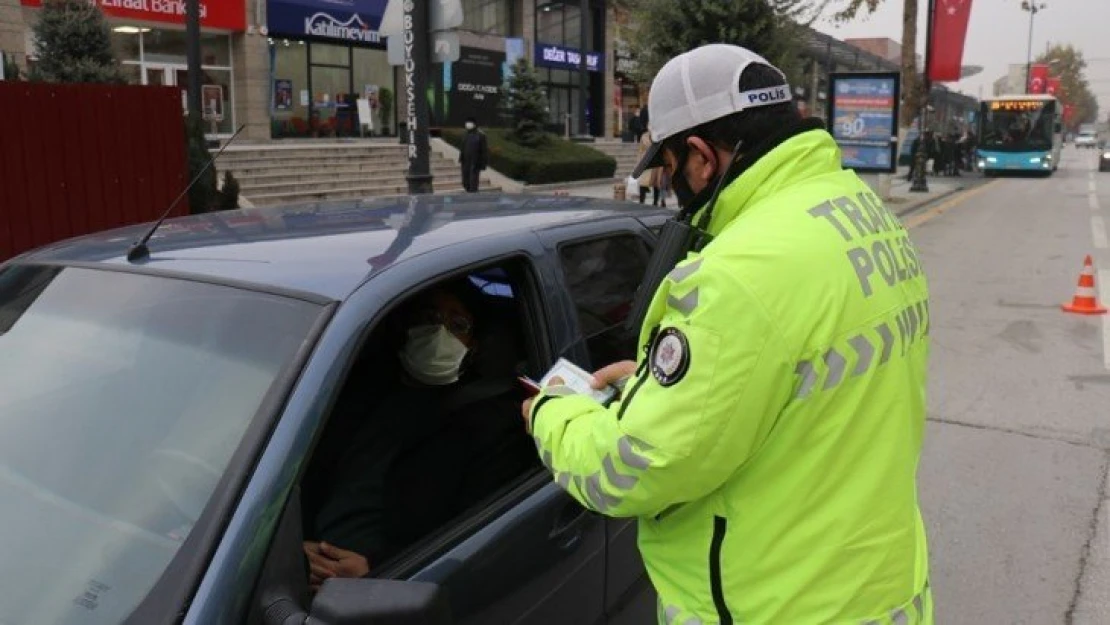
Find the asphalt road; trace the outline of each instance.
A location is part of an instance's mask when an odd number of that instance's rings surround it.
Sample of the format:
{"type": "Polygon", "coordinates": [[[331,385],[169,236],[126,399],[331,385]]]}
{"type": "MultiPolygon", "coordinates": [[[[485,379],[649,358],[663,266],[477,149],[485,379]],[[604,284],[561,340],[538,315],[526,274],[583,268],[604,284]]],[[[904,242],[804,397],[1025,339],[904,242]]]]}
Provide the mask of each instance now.
{"type": "Polygon", "coordinates": [[[1092,172],[1096,153],[1066,148],[1060,171],[1050,179],[998,178],[905,218],[925,263],[931,284],[932,352],[930,384],[930,421],[918,483],[929,533],[938,624],[1110,624],[1110,502],[1106,498],[1110,462],[1110,317],[1086,317],[1062,313],[1059,305],[1073,297],[1084,256],[1091,253],[1098,267],[1103,301],[1110,300],[1110,262],[1104,219],[1110,211],[1110,173],[1092,172]]]}

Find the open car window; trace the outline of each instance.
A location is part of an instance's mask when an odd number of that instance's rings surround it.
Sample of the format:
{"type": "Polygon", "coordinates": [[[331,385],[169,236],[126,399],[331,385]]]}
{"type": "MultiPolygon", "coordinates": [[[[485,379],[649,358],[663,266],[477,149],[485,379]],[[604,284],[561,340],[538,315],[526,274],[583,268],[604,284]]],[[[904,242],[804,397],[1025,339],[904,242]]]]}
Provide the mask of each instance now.
{"type": "Polygon", "coordinates": [[[302,481],[303,527],[306,541],[324,541],[367,558],[372,574],[462,523],[481,505],[508,491],[541,468],[533,444],[521,424],[519,414],[522,389],[516,378],[532,365],[523,263],[507,261],[430,284],[408,295],[371,329],[350,372],[302,481]],[[463,302],[473,331],[457,382],[432,385],[414,378],[404,360],[411,316],[425,296],[447,285],[463,302]]]}

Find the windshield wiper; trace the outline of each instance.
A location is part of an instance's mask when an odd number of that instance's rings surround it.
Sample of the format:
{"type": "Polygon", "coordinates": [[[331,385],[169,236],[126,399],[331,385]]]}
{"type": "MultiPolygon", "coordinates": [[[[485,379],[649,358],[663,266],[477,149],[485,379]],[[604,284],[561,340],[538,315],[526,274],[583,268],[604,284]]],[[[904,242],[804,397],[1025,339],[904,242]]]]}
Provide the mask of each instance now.
{"type": "Polygon", "coordinates": [[[149,257],[150,252],[147,244],[156,231],[160,227],[183,197],[198,183],[201,178],[214,162],[233,141],[245,127],[243,123],[229,139],[195,176],[189,184],[177,197],[141,239],[135,242],[128,251],[127,258],[128,262],[135,262],[149,257]]]}

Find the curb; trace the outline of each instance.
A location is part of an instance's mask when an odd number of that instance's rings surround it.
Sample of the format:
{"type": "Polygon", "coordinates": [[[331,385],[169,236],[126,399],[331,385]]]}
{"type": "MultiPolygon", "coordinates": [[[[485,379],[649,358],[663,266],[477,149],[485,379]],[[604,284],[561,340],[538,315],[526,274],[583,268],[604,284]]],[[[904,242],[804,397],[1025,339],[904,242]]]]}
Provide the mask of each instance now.
{"type": "Polygon", "coordinates": [[[900,218],[911,214],[945,199],[974,187],[961,186],[950,190],[927,199],[917,204],[900,211],[894,211],[895,216],[900,218]]]}

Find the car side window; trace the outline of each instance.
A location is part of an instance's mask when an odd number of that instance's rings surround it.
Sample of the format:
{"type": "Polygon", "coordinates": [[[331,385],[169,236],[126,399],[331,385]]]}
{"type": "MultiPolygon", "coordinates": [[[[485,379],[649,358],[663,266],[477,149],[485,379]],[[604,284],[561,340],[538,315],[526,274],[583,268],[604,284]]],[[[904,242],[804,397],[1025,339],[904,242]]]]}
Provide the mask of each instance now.
{"type": "Polygon", "coordinates": [[[649,255],[647,245],[641,237],[632,233],[567,244],[560,248],[560,261],[568,288],[575,305],[582,336],[586,337],[586,342],[592,367],[601,367],[620,360],[635,359],[638,336],[638,330],[627,331],[624,326],[638,287],[646,271],[649,255]]]}
{"type": "Polygon", "coordinates": [[[437,280],[406,296],[395,309],[375,324],[352,367],[301,484],[303,535],[312,544],[322,541],[363,559],[372,574],[447,530],[469,522],[468,518],[542,469],[532,441],[520,424],[520,403],[525,396],[516,377],[523,372],[532,375],[528,336],[532,330],[524,293],[528,290],[527,268],[522,261],[505,261],[437,280]]]}

